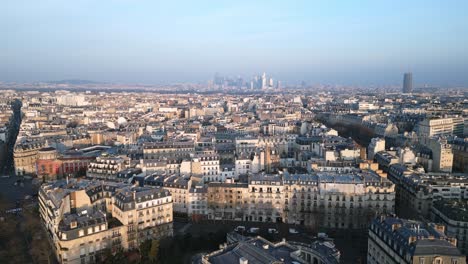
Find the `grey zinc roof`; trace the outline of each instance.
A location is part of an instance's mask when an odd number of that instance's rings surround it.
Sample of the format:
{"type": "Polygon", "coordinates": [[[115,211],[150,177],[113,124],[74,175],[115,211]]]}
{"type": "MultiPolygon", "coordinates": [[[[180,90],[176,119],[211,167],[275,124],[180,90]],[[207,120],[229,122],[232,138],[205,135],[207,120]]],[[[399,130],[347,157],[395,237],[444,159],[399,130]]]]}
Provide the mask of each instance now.
{"type": "Polygon", "coordinates": [[[316,252],[326,263],[334,264],[338,262],[339,251],[337,251],[332,241],[321,241],[317,240],[307,244],[296,242],[288,242],[284,241],[276,244],[269,241],[261,237],[249,238],[233,232],[228,235],[234,239],[234,242],[222,250],[211,253],[208,257],[209,262],[213,264],[238,264],[240,258],[247,259],[248,263],[259,264],[284,263],[290,264],[294,261],[302,263],[306,262],[293,259],[291,255],[293,252],[298,253],[298,249],[301,247],[305,247],[316,252]]]}
{"type": "Polygon", "coordinates": [[[458,249],[449,242],[447,236],[442,232],[435,228],[434,224],[421,222],[413,220],[408,220],[391,217],[387,217],[382,221],[376,218],[373,223],[376,224],[396,242],[401,246],[410,252],[411,255],[452,255],[457,256],[461,255],[458,249]],[[415,237],[416,241],[412,243],[409,243],[409,237],[415,237]],[[395,224],[399,226],[394,231],[392,227],[395,224]]]}
{"type": "Polygon", "coordinates": [[[67,214],[65,215],[60,223],[59,228],[62,232],[63,231],[71,230],[70,225],[73,221],[77,223],[77,228],[81,228],[91,226],[98,225],[104,223],[106,223],[106,217],[104,213],[100,211],[91,211],[87,213],[82,215],[74,213],[75,214],[67,214]]]}
{"type": "Polygon", "coordinates": [[[459,250],[447,241],[443,240],[418,240],[415,245],[414,252],[414,256],[421,255],[440,255],[445,256],[443,255],[454,256],[460,256],[462,255],[459,250]]]}

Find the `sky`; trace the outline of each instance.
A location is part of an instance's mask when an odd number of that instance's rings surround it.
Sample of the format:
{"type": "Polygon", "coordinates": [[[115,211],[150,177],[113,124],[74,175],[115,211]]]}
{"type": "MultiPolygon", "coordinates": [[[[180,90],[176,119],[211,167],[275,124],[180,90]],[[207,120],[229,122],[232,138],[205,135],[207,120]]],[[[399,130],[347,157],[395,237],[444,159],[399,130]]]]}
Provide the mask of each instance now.
{"type": "Polygon", "coordinates": [[[311,84],[376,85],[401,84],[404,72],[411,71],[416,85],[457,86],[468,86],[468,1],[464,0],[320,0],[292,1],[258,0],[214,1],[100,0],[77,0],[73,1],[55,0],[0,0],[0,81],[23,82],[77,79],[111,82],[161,84],[185,82],[205,82],[213,77],[215,72],[230,76],[242,76],[246,79],[264,72],[287,83],[306,81],[311,84]]]}

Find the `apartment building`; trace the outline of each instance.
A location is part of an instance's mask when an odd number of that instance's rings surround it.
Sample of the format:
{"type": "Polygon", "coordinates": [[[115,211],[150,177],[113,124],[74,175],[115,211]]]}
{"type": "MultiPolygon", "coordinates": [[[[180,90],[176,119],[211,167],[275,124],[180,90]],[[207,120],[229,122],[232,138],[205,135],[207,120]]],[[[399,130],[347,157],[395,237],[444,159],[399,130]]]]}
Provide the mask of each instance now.
{"type": "Polygon", "coordinates": [[[248,193],[248,197],[245,197],[249,200],[248,207],[248,221],[271,222],[283,222],[283,216],[284,189],[282,180],[279,175],[272,175],[256,174],[249,178],[248,193]]]}
{"type": "Polygon", "coordinates": [[[453,155],[453,171],[468,173],[468,138],[454,138],[449,141],[452,147],[453,155]]]}
{"type": "Polygon", "coordinates": [[[252,161],[249,156],[243,155],[236,158],[235,163],[235,176],[238,177],[241,175],[246,175],[251,173],[252,171],[252,161]]]}
{"type": "Polygon", "coordinates": [[[188,216],[194,221],[202,220],[207,218],[208,212],[208,198],[207,200],[208,189],[205,185],[199,184],[191,187],[188,193],[187,199],[188,209],[188,216]]]}
{"type": "Polygon", "coordinates": [[[447,174],[439,173],[424,173],[419,170],[410,168],[400,164],[395,164],[390,167],[388,177],[396,186],[396,210],[398,215],[407,218],[420,219],[422,218],[429,219],[433,201],[441,199],[468,199],[468,193],[467,189],[468,183],[468,179],[462,175],[447,174]]]}
{"type": "Polygon", "coordinates": [[[446,226],[446,232],[448,236],[455,237],[458,241],[457,245],[459,249],[465,256],[468,252],[468,201],[463,199],[441,199],[434,202],[431,211],[431,219],[433,222],[442,224],[446,226]]]}
{"type": "Polygon", "coordinates": [[[242,220],[249,221],[248,209],[249,205],[248,192],[248,183],[240,183],[226,182],[227,183],[214,182],[208,183],[207,200],[207,205],[208,219],[219,220],[225,219],[228,220],[242,220]]]}
{"type": "Polygon", "coordinates": [[[446,118],[427,118],[420,122],[418,124],[416,129],[419,136],[422,137],[428,137],[455,134],[453,135],[463,136],[464,122],[464,117],[448,117],[446,118]]]}
{"type": "Polygon", "coordinates": [[[370,218],[379,213],[393,213],[395,209],[394,204],[395,197],[394,184],[385,178],[371,171],[366,171],[358,172],[354,171],[349,173],[324,172],[309,174],[290,174],[286,173],[283,177],[284,193],[284,218],[287,223],[305,224],[312,227],[317,227],[321,226],[333,228],[365,228],[370,218]]]}
{"type": "Polygon", "coordinates": [[[143,144],[143,151],[144,159],[157,159],[161,157],[182,158],[188,158],[191,154],[195,152],[195,144],[193,140],[180,141],[170,140],[172,141],[158,142],[149,142],[143,144]]]}
{"type": "Polygon", "coordinates": [[[372,138],[371,142],[369,144],[368,148],[367,157],[369,160],[373,160],[376,153],[381,151],[385,151],[385,139],[381,138],[372,138]]]}
{"type": "Polygon", "coordinates": [[[435,137],[431,138],[425,138],[423,141],[426,146],[431,149],[432,153],[433,166],[431,171],[440,172],[452,172],[453,162],[454,157],[452,147],[448,142],[447,138],[440,138],[435,137]]]}
{"type": "Polygon", "coordinates": [[[255,151],[257,147],[259,142],[258,138],[247,137],[244,137],[240,138],[236,138],[235,141],[235,153],[239,155],[242,154],[249,155],[255,151]]]}
{"type": "Polygon", "coordinates": [[[97,157],[95,161],[89,163],[88,168],[86,175],[89,178],[108,180],[118,180],[117,176],[119,172],[127,168],[128,168],[130,161],[128,157],[122,156],[116,156],[105,154],[100,155],[102,156],[97,157]]]}
{"type": "Polygon", "coordinates": [[[39,211],[41,220],[47,232],[49,240],[58,260],[62,263],[93,263],[102,261],[104,250],[109,249],[114,253],[121,248],[126,250],[138,247],[143,241],[172,235],[172,198],[170,193],[162,188],[146,187],[136,187],[123,183],[88,180],[79,180],[73,179],[44,184],[39,189],[39,211]]]}
{"type": "Polygon", "coordinates": [[[192,173],[195,174],[199,175],[208,176],[208,178],[212,178],[214,176],[218,176],[220,172],[220,159],[219,155],[215,154],[199,154],[201,155],[196,155],[192,160],[192,173]]]}
{"type": "Polygon", "coordinates": [[[175,213],[187,214],[189,209],[187,198],[188,200],[189,189],[191,184],[191,180],[187,177],[172,175],[174,174],[163,175],[159,175],[155,174],[147,177],[144,180],[144,185],[155,186],[159,186],[171,193],[173,204],[173,209],[175,213]]]}
{"type": "Polygon", "coordinates": [[[453,264],[466,264],[466,258],[457,248],[457,239],[445,234],[445,226],[432,223],[427,223],[416,221],[383,216],[374,219],[369,229],[367,264],[380,264],[384,263],[393,264],[400,264],[404,263],[413,264],[442,264],[446,263],[453,264]]]}
{"type": "Polygon", "coordinates": [[[37,154],[39,150],[45,147],[45,142],[41,141],[34,141],[15,145],[13,156],[14,156],[15,171],[16,175],[36,175],[36,168],[37,154]]]}
{"type": "Polygon", "coordinates": [[[396,156],[396,152],[385,151],[381,151],[376,153],[375,153],[374,157],[375,161],[379,164],[379,168],[385,172],[388,172],[392,164],[395,164],[399,162],[399,158],[396,156]]]}
{"type": "Polygon", "coordinates": [[[171,192],[174,206],[174,212],[186,214],[190,217],[198,219],[230,220],[268,222],[283,222],[301,224],[306,224],[313,227],[322,226],[333,228],[364,228],[372,216],[381,213],[393,213],[395,209],[394,203],[395,197],[394,184],[386,179],[386,174],[380,173],[348,167],[340,170],[329,168],[308,174],[290,174],[286,172],[274,175],[264,174],[253,174],[248,177],[246,182],[234,182],[232,178],[222,182],[209,182],[205,184],[193,177],[184,177],[173,175],[154,175],[145,177],[143,185],[160,186],[171,192]]]}

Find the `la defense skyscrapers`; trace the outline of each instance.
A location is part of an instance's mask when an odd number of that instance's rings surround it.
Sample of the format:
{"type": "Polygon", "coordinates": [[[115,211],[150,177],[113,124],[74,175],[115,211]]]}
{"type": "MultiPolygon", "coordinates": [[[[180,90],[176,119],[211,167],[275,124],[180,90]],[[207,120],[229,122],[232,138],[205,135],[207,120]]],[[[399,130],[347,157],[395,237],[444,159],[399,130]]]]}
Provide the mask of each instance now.
{"type": "Polygon", "coordinates": [[[409,72],[404,74],[403,85],[403,93],[412,93],[413,89],[413,80],[412,73],[409,72]]]}

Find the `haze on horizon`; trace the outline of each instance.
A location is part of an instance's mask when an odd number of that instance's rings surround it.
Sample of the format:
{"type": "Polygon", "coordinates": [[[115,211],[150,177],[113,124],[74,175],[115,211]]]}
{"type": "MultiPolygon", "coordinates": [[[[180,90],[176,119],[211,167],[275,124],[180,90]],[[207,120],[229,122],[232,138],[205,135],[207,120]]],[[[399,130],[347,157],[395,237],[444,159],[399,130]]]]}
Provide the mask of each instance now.
{"type": "Polygon", "coordinates": [[[217,72],[224,75],[250,77],[254,74],[265,72],[285,82],[296,82],[304,80],[310,83],[368,85],[401,84],[403,72],[413,71],[416,84],[468,86],[468,16],[468,1],[447,0],[341,1],[333,0],[307,1],[215,1],[87,0],[73,1],[51,0],[36,1],[17,0],[0,3],[0,30],[2,37],[0,44],[0,81],[30,82],[69,79],[87,79],[97,81],[158,84],[180,82],[205,82],[217,72]]]}

